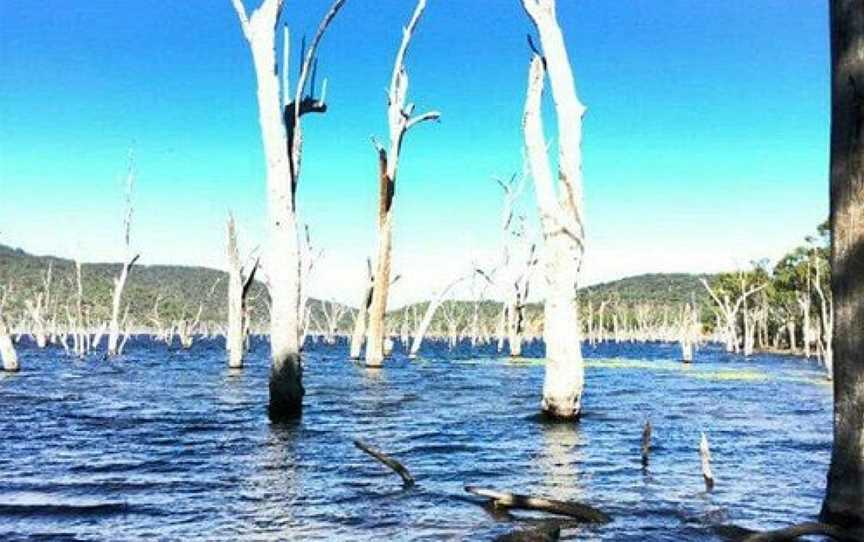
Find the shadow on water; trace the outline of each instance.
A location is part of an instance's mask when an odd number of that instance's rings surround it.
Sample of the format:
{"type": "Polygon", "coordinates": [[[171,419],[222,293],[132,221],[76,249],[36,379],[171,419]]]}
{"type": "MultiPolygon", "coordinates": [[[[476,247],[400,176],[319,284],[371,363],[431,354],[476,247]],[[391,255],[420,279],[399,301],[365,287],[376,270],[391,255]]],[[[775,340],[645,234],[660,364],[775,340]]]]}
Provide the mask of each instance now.
{"type": "Polygon", "coordinates": [[[528,342],[520,359],[501,358],[493,344],[472,349],[465,340],[452,351],[440,342],[424,343],[420,359],[409,360],[401,344],[380,370],[349,361],[347,340],[332,346],[310,341],[305,351],[303,418],[273,425],[267,417],[269,362],[267,341],[256,336],[244,369],[228,370],[222,340],[198,340],[186,351],[142,339],[131,340],[122,359],[74,361],[55,348],[39,350],[26,342],[19,347],[23,372],[0,379],[0,540],[38,533],[46,537],[251,540],[268,539],[491,539],[518,528],[549,525],[549,519],[530,513],[483,509],[462,490],[468,484],[588,503],[612,514],[613,524],[588,527],[557,519],[562,539],[623,540],[720,540],[716,525],[731,523],[750,528],[770,528],[799,521],[818,509],[830,452],[831,393],[817,364],[784,356],[759,355],[745,360],[712,347],[699,351],[691,367],[678,362],[676,349],[664,343],[584,345],[587,389],[579,422],[549,420],[539,413],[543,374],[543,343],[528,342]],[[406,491],[397,475],[353,446],[353,438],[360,438],[405,464],[418,483],[406,491]],[[709,433],[717,488],[705,493],[698,456],[699,432],[709,433]],[[654,426],[650,464],[643,472],[639,448],[643,423],[649,418],[654,426]]]}

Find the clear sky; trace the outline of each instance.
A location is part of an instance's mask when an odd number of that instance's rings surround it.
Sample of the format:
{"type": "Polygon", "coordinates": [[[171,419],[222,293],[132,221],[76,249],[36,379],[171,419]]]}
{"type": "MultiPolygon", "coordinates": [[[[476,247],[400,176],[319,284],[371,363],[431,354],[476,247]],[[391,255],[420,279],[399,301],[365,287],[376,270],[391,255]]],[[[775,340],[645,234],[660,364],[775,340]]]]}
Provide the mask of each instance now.
{"type": "MultiPolygon", "coordinates": [[[[827,8],[825,0],[629,0],[559,0],[559,12],[582,101],[587,105],[583,146],[588,245],[583,281],[590,284],[646,271],[724,271],[760,257],[776,258],[796,244],[828,215],[827,171],[829,118],[827,8]]],[[[241,226],[241,242],[248,248],[264,243],[265,185],[251,58],[229,0],[70,1],[3,0],[0,4],[0,241],[38,254],[79,255],[84,261],[116,261],[120,256],[124,172],[128,147],[134,146],[137,158],[133,243],[143,262],[223,266],[225,214],[232,208],[241,226]]],[[[442,123],[421,125],[408,134],[401,157],[396,199],[395,268],[404,278],[393,294],[394,303],[423,297],[477,260],[490,260],[499,248],[500,189],[490,180],[522,169],[521,117],[529,56],[525,35],[531,28],[518,0],[430,0],[409,54],[410,97],[420,110],[440,109],[442,123]]],[[[348,0],[320,47],[319,73],[328,77],[328,114],[304,117],[305,143],[299,203],[317,246],[325,251],[312,285],[312,295],[356,302],[364,279],[365,258],[375,250],[376,158],[368,136],[386,137],[385,92],[402,28],[414,7],[413,0],[348,0]]],[[[330,1],[286,0],[285,17],[294,37],[295,63],[301,35],[311,35],[330,1]]]]}

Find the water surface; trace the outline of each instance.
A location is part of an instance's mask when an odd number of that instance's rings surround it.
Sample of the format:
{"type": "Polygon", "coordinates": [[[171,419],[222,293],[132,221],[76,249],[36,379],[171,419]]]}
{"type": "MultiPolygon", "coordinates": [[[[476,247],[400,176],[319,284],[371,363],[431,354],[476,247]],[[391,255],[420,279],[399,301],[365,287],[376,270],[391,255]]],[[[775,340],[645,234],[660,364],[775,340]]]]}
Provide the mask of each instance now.
{"type": "Polygon", "coordinates": [[[430,344],[421,360],[407,360],[399,348],[382,370],[368,370],[347,360],[347,344],[312,345],[306,355],[304,416],[294,425],[271,425],[266,418],[268,351],[266,341],[256,340],[244,371],[228,371],[221,340],[198,340],[188,352],[143,339],[131,341],[123,358],[74,360],[55,349],[38,350],[28,343],[19,346],[23,372],[0,377],[0,540],[23,538],[86,540],[165,539],[249,540],[278,539],[411,540],[489,540],[528,523],[531,514],[514,512],[512,519],[492,514],[463,493],[465,483],[590,503],[613,515],[613,523],[601,526],[564,526],[562,540],[720,540],[714,526],[731,523],[750,528],[771,528],[814,517],[820,506],[830,452],[832,392],[816,362],[764,354],[744,360],[711,346],[698,352],[692,367],[677,362],[678,348],[667,343],[584,346],[588,361],[584,416],[579,424],[550,424],[537,417],[543,373],[541,344],[530,345],[522,361],[498,357],[492,347],[472,351],[466,344],[452,351],[430,344]],[[400,478],[352,446],[353,438],[360,438],[402,460],[418,481],[415,487],[403,490],[400,478]],[[698,453],[700,430],[710,437],[716,486],[712,494],[704,491],[698,453]],[[654,446],[648,471],[642,471],[639,449],[642,426],[647,418],[654,425],[654,446]]]}

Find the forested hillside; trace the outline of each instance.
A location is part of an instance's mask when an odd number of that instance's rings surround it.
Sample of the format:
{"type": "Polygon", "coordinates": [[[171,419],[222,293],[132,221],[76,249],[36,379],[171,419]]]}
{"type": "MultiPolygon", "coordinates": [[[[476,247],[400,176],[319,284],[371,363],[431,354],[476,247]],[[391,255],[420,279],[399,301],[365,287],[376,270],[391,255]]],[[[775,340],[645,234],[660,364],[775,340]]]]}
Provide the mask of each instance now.
{"type": "MultiPolygon", "coordinates": [[[[201,307],[201,322],[223,322],[226,317],[227,274],[223,271],[202,267],[135,264],[123,295],[130,308],[130,317],[136,326],[148,327],[157,307],[159,318],[167,322],[185,319],[193,319],[201,307]]],[[[75,263],[71,260],[49,256],[36,256],[21,250],[0,244],[0,285],[8,289],[7,312],[18,315],[23,311],[25,300],[33,298],[43,288],[49,263],[51,268],[51,304],[62,313],[77,291],[75,263]]],[[[646,274],[592,286],[580,290],[582,302],[631,307],[642,304],[675,308],[693,299],[703,307],[708,307],[708,299],[697,275],[678,273],[674,274],[646,274]]],[[[82,265],[82,285],[85,303],[94,320],[109,319],[113,279],[120,273],[120,264],[86,263],[82,265]]],[[[449,301],[438,311],[431,327],[432,331],[445,332],[448,322],[455,318],[463,328],[473,316],[475,302],[449,301]]],[[[263,285],[256,281],[250,294],[250,303],[253,308],[253,321],[261,323],[267,314],[267,293],[263,285]]],[[[421,318],[428,304],[424,302],[391,310],[390,327],[395,331],[405,316],[412,322],[421,318]]],[[[310,301],[313,330],[324,325],[329,306],[315,299],[310,301]]],[[[500,302],[484,301],[479,308],[481,320],[488,325],[497,319],[501,310],[500,302]]],[[[346,309],[338,324],[339,331],[349,331],[353,318],[353,309],[346,309]]],[[[531,303],[526,308],[526,320],[538,320],[542,311],[540,303],[531,303]]]]}

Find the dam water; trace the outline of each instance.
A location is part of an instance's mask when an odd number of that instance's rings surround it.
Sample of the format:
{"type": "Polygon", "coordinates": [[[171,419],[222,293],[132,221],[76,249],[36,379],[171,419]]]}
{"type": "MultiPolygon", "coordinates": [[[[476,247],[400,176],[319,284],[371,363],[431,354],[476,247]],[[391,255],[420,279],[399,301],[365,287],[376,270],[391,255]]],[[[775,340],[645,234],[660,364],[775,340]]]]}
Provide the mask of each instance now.
{"type": "Polygon", "coordinates": [[[496,513],[463,491],[466,484],[588,503],[612,515],[613,523],[593,526],[563,523],[562,540],[722,540],[724,524],[764,530],[812,518],[820,508],[831,445],[831,388],[817,362],[777,355],[733,356],[712,345],[698,351],[692,366],[679,363],[677,346],[669,343],[583,345],[587,367],[583,417],[579,423],[548,423],[538,415],[543,376],[542,344],[530,344],[518,361],[497,355],[493,346],[473,349],[466,343],[452,350],[435,343],[426,344],[420,359],[409,360],[399,346],[381,370],[368,370],[348,359],[345,339],[332,346],[312,341],[305,352],[305,411],[296,424],[272,425],[266,415],[269,344],[257,337],[242,372],[228,371],[221,339],[198,339],[188,351],[143,339],[131,340],[123,357],[105,360],[99,353],[79,361],[52,347],[40,350],[25,339],[18,347],[23,371],[0,377],[0,539],[77,540],[488,540],[551,516],[524,512],[496,513]],[[411,471],[418,484],[405,490],[398,476],[353,446],[356,437],[395,457],[411,471]],[[697,446],[703,430],[710,440],[716,488],[705,492],[697,446]],[[641,427],[649,418],[653,426],[653,449],[647,470],[640,463],[641,427]]]}

